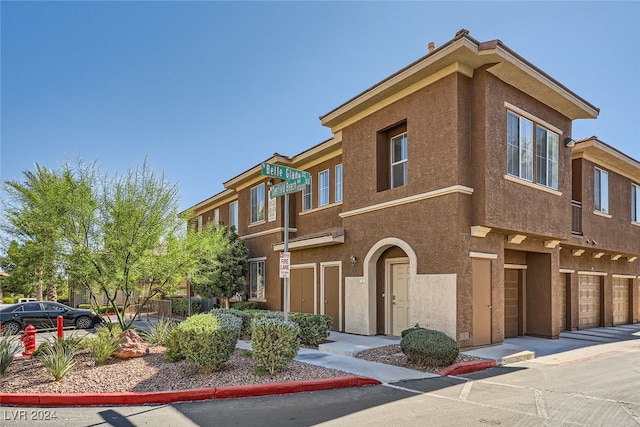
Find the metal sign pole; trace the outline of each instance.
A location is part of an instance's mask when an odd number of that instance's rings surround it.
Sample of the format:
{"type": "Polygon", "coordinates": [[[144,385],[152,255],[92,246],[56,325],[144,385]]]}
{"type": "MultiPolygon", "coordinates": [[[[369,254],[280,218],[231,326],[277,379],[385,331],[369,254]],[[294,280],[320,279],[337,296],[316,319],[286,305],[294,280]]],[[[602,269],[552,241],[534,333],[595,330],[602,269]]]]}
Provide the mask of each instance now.
{"type": "MultiPolygon", "coordinates": [[[[287,253],[288,252],[289,230],[289,194],[285,194],[284,205],[284,252],[287,253]]],[[[288,322],[288,317],[290,300],[289,277],[284,277],[284,302],[283,306],[284,310],[284,320],[288,322]]]]}

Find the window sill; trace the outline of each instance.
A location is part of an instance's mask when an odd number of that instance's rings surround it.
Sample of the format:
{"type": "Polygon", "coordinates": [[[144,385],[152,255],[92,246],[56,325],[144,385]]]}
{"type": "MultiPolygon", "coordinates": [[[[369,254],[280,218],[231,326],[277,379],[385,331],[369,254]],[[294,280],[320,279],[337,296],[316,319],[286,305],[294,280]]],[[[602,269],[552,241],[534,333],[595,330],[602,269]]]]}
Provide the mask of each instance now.
{"type": "Polygon", "coordinates": [[[337,206],[342,205],[342,201],[338,202],[334,202],[324,206],[311,209],[300,212],[299,215],[302,216],[308,214],[313,213],[337,206]]]}
{"type": "Polygon", "coordinates": [[[640,227],[640,222],[632,221],[631,222],[632,225],[640,227]]]}
{"type": "Polygon", "coordinates": [[[562,196],[562,192],[543,186],[539,184],[536,184],[532,182],[524,180],[524,179],[509,175],[503,175],[504,179],[508,181],[523,185],[534,189],[543,191],[556,196],[562,196]]]}
{"type": "Polygon", "coordinates": [[[252,223],[248,225],[249,228],[265,224],[266,222],[266,220],[263,220],[259,221],[252,223]]]}
{"type": "Polygon", "coordinates": [[[612,218],[612,215],[602,212],[597,211],[593,211],[593,214],[599,216],[610,219],[612,218]]]}
{"type": "Polygon", "coordinates": [[[259,302],[265,302],[266,304],[267,300],[266,299],[250,298],[249,297],[248,301],[259,302]]]}

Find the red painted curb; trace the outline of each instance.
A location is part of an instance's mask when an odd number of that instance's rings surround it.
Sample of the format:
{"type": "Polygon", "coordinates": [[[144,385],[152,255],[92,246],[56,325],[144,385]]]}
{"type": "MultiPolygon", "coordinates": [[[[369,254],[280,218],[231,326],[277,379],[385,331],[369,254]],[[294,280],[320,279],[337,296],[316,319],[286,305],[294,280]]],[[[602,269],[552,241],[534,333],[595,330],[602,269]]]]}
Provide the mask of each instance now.
{"type": "Polygon", "coordinates": [[[366,377],[350,376],[328,379],[307,381],[241,386],[169,391],[145,393],[128,392],[118,393],[77,393],[71,394],[49,393],[0,393],[0,404],[14,406],[35,406],[54,407],[79,406],[135,405],[169,403],[227,398],[256,397],[258,396],[297,393],[311,391],[344,388],[380,384],[380,381],[366,377]]]}
{"type": "Polygon", "coordinates": [[[454,364],[440,371],[439,375],[444,376],[453,375],[457,375],[475,372],[497,366],[496,360],[483,360],[481,361],[476,361],[462,362],[454,364]]]}

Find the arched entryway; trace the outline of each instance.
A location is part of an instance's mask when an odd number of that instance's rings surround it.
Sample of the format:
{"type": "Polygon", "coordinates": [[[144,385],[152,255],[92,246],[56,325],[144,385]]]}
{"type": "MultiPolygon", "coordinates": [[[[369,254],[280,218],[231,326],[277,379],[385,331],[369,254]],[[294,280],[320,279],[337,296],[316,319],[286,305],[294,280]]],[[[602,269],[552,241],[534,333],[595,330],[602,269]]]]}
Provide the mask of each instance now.
{"type": "Polygon", "coordinates": [[[369,293],[370,306],[376,307],[372,314],[375,329],[374,334],[399,336],[402,330],[410,327],[411,299],[411,278],[416,276],[416,257],[412,248],[404,241],[393,238],[389,238],[380,241],[371,248],[364,261],[366,276],[368,273],[369,293]]]}

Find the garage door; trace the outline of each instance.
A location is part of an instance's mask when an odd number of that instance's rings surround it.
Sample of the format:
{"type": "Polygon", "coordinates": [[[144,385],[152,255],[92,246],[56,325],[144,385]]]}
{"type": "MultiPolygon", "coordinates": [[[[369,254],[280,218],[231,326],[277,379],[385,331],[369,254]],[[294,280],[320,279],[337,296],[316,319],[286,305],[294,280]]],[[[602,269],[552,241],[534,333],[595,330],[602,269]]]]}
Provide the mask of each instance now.
{"type": "Polygon", "coordinates": [[[567,291],[567,273],[561,273],[559,283],[558,303],[559,301],[558,308],[559,312],[558,315],[560,326],[560,331],[565,331],[567,322],[566,309],[566,305],[567,297],[566,299],[567,291]]]}
{"type": "Polygon", "coordinates": [[[616,325],[629,323],[629,314],[630,310],[629,301],[629,280],[625,278],[613,278],[613,282],[612,286],[613,290],[613,324],[616,325]]]}
{"type": "Polygon", "coordinates": [[[580,275],[578,276],[579,284],[579,329],[582,329],[600,326],[600,307],[601,295],[600,276],[580,275]]]}

